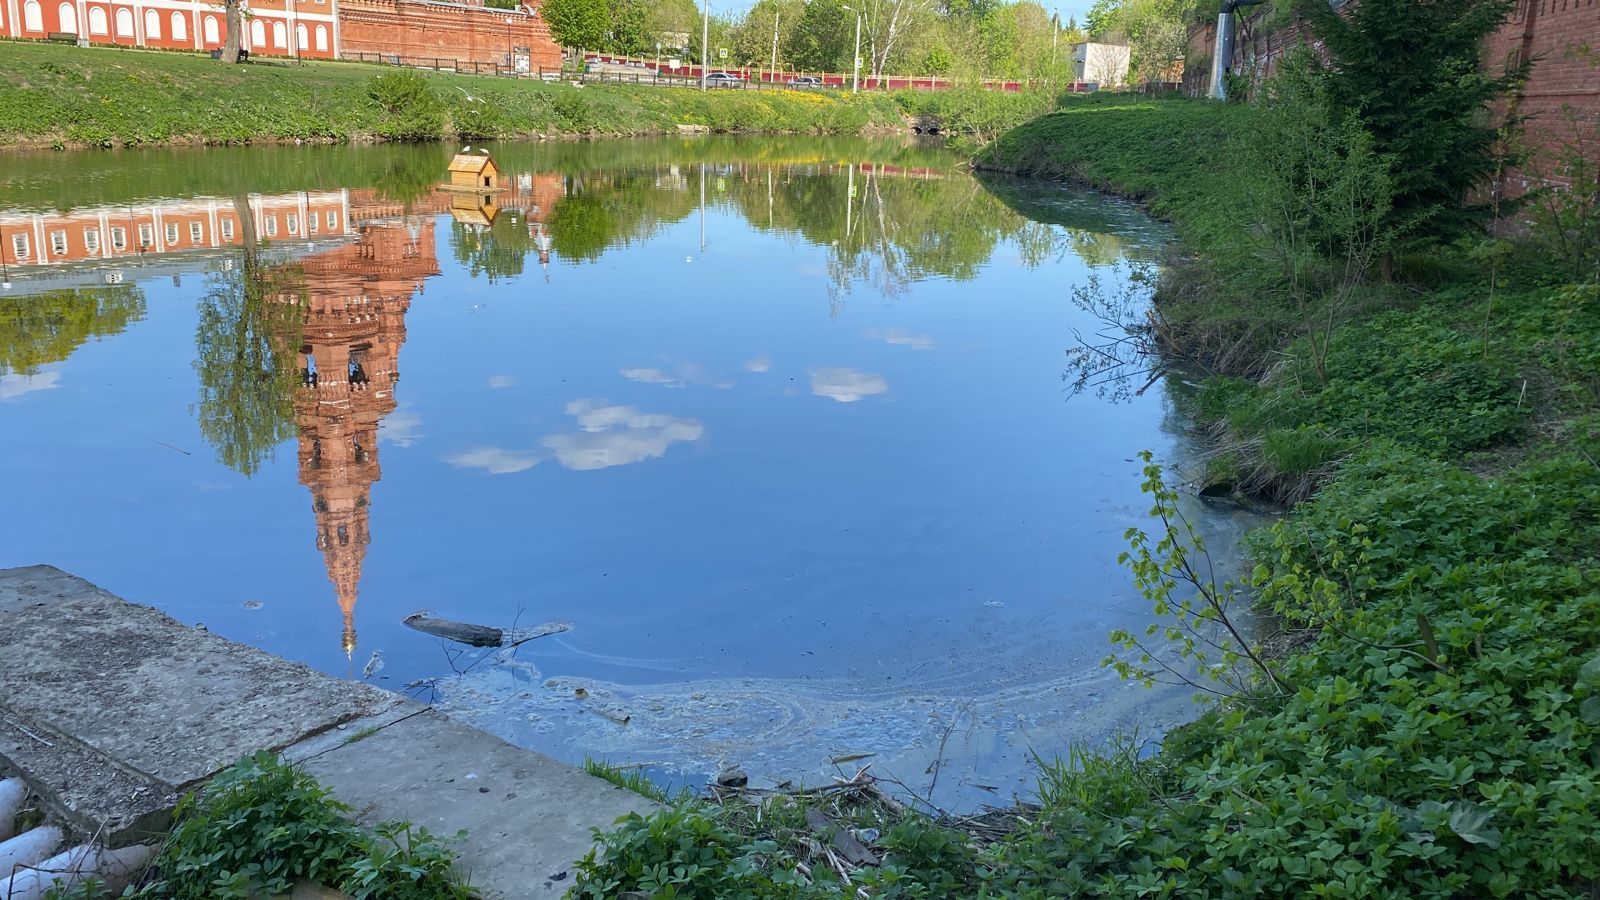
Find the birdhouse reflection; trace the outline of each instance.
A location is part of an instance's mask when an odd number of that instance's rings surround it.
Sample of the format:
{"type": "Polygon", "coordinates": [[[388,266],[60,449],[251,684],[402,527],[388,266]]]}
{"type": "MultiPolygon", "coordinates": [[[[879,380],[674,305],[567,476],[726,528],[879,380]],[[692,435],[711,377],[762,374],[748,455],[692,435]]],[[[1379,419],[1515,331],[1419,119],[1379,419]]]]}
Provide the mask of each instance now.
{"type": "Polygon", "coordinates": [[[450,211],[453,218],[464,225],[481,230],[492,226],[499,210],[494,201],[493,195],[488,193],[476,193],[452,192],[450,211]]]}

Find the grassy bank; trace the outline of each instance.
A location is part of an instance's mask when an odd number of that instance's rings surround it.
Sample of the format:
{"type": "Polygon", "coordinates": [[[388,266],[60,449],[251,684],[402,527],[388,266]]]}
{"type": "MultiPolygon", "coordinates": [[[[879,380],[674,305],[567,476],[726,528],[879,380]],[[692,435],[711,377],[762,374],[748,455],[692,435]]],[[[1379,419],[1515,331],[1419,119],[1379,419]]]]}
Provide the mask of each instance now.
{"type": "Polygon", "coordinates": [[[1323,331],[1302,333],[1278,290],[1243,290],[1273,280],[1266,261],[1251,262],[1249,228],[1229,173],[1284,149],[1262,143],[1256,107],[1101,99],[1072,104],[1004,136],[980,161],[1021,174],[1072,178],[1143,199],[1184,237],[1157,306],[1169,352],[1204,351],[1183,342],[1266,322],[1232,350],[1240,375],[1205,377],[1196,405],[1219,439],[1216,470],[1258,468],[1254,478],[1304,498],[1280,522],[1249,539],[1255,567],[1244,586],[1211,585],[1177,518],[1169,476],[1152,463],[1147,488],[1166,523],[1133,540],[1128,562],[1164,624],[1146,636],[1123,636],[1136,650],[1118,658],[1134,676],[1163,656],[1185,673],[1185,636],[1223,644],[1207,662],[1230,672],[1200,720],[1167,737],[1159,753],[1081,753],[1041,768],[1038,800],[981,825],[815,798],[734,797],[717,804],[688,800],[653,818],[627,821],[605,838],[607,858],[585,865],[577,889],[583,896],[674,889],[678,896],[845,897],[861,886],[877,897],[1593,897],[1600,883],[1600,389],[1600,284],[1549,262],[1552,235],[1536,228],[1522,241],[1438,247],[1426,258],[1402,259],[1396,284],[1364,284],[1323,331]],[[823,809],[842,828],[875,824],[883,866],[856,870],[849,886],[797,809],[823,809]],[[1250,603],[1271,611],[1279,628],[1264,648],[1228,647],[1207,610],[1250,603]],[[1247,152],[1227,134],[1242,129],[1255,140],[1247,152]]]}
{"type": "Polygon", "coordinates": [[[272,60],[232,67],[196,55],[6,42],[0,52],[0,147],[105,147],[174,144],[221,144],[278,141],[330,142],[578,135],[636,135],[676,133],[682,125],[724,131],[851,133],[874,130],[908,130],[908,116],[929,116],[959,129],[995,131],[1041,112],[1048,98],[972,90],[928,94],[852,94],[830,91],[713,91],[616,85],[578,86],[383,68],[363,64],[318,62],[293,65],[272,60]]]}

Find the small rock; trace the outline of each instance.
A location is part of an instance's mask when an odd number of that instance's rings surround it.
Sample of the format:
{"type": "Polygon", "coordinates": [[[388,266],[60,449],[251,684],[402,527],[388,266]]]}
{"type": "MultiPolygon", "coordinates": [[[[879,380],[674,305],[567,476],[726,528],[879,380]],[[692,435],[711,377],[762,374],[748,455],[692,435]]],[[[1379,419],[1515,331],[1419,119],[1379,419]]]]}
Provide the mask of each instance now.
{"type": "Polygon", "coordinates": [[[481,793],[489,793],[489,788],[485,786],[480,786],[477,790],[481,793]]]}
{"type": "Polygon", "coordinates": [[[547,876],[549,881],[558,882],[564,880],[568,875],[566,869],[547,876]]]}
{"type": "Polygon", "coordinates": [[[715,778],[715,784],[724,787],[745,787],[748,783],[748,775],[740,769],[735,767],[730,767],[719,772],[715,778]]]}
{"type": "Polygon", "coordinates": [[[871,844],[876,842],[880,836],[880,830],[876,828],[863,828],[853,830],[854,836],[860,841],[865,844],[871,844]]]}

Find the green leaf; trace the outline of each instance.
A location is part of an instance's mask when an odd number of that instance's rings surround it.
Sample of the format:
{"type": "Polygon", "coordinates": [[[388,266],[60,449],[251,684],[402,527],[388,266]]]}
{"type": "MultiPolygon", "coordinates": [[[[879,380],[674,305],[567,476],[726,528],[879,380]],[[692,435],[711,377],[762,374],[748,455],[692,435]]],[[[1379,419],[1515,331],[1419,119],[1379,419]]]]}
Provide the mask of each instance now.
{"type": "Polygon", "coordinates": [[[1468,843],[1485,845],[1490,849],[1499,849],[1501,836],[1499,829],[1490,826],[1489,822],[1493,815],[1493,811],[1467,801],[1460,801],[1453,805],[1449,821],[1450,828],[1459,837],[1468,843]]]}

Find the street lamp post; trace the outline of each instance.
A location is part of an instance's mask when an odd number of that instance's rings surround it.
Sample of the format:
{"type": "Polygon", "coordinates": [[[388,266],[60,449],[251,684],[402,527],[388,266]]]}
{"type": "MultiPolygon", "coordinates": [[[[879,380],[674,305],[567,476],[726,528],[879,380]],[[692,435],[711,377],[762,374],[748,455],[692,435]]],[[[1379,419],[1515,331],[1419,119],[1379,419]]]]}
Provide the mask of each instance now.
{"type": "Polygon", "coordinates": [[[701,91],[706,91],[708,84],[707,80],[709,61],[709,0],[704,0],[702,50],[700,86],[701,91]]]}
{"type": "Polygon", "coordinates": [[[859,83],[860,59],[859,55],[861,23],[861,13],[844,4],[843,9],[855,13],[856,19],[853,60],[852,93],[859,93],[859,83]]]}

